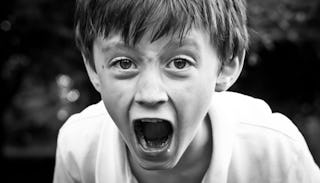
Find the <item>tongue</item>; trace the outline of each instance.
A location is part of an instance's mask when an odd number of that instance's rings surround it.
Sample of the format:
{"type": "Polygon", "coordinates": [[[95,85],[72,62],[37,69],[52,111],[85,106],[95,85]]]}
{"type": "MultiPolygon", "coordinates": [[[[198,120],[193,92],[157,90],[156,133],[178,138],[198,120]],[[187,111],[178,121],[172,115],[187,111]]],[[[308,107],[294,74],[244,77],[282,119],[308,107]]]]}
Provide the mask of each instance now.
{"type": "Polygon", "coordinates": [[[169,135],[170,131],[170,124],[169,124],[166,122],[160,122],[154,123],[146,122],[148,123],[144,123],[144,125],[143,132],[146,139],[152,141],[157,140],[161,140],[165,138],[169,135]]]}

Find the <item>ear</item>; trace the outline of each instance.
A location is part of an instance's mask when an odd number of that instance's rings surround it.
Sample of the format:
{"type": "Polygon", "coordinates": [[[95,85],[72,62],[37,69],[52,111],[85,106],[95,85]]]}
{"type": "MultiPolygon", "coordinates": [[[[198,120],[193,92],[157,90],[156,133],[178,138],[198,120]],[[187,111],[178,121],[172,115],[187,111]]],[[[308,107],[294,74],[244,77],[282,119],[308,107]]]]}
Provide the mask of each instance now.
{"type": "Polygon", "coordinates": [[[89,62],[83,54],[82,55],[85,66],[87,72],[90,80],[96,90],[100,93],[101,89],[101,86],[99,77],[97,73],[91,66],[89,62]]]}
{"type": "Polygon", "coordinates": [[[231,87],[238,78],[242,70],[244,62],[245,54],[245,50],[242,51],[231,59],[226,61],[222,63],[220,71],[218,74],[218,76],[216,84],[216,89],[214,89],[218,92],[224,91],[231,87]]]}

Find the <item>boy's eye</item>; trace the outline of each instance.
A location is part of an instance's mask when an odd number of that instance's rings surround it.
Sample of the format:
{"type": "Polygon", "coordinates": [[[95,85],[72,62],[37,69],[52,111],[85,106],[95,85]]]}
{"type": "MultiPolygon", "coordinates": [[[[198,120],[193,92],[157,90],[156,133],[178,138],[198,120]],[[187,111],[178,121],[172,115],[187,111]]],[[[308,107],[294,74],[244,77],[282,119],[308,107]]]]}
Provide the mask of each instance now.
{"type": "Polygon", "coordinates": [[[130,59],[126,57],[118,57],[116,58],[111,61],[113,67],[114,66],[118,68],[123,70],[136,69],[137,67],[134,62],[130,59]]]}
{"type": "Polygon", "coordinates": [[[189,60],[193,60],[193,59],[186,56],[179,56],[174,58],[168,63],[167,68],[174,70],[181,70],[186,69],[191,66],[193,62],[189,60]]]}

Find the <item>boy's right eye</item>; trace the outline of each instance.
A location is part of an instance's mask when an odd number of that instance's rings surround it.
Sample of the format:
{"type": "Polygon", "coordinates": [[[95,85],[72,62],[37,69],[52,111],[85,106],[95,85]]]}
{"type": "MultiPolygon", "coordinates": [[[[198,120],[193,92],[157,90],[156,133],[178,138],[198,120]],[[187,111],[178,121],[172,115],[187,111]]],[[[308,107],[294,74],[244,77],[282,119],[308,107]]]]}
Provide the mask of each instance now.
{"type": "Polygon", "coordinates": [[[129,71],[129,70],[133,70],[137,69],[137,67],[135,63],[130,59],[126,57],[118,57],[111,60],[111,66],[116,67],[118,69],[129,71]]]}

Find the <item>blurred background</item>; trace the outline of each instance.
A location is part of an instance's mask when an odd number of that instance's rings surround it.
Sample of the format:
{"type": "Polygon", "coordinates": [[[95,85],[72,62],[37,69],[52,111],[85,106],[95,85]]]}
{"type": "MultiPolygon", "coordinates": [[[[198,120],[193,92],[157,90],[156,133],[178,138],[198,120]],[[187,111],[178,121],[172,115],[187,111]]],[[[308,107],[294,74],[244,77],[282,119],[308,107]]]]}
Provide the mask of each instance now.
{"type": "MultiPolygon", "coordinates": [[[[0,144],[1,150],[0,161],[3,177],[2,182],[52,182],[57,133],[64,121],[72,114],[80,111],[88,105],[99,101],[99,97],[89,82],[79,52],[75,47],[72,27],[73,25],[74,1],[56,0],[9,0],[1,2],[0,13],[0,78],[1,86],[0,119],[0,144]]],[[[274,111],[283,113],[293,120],[303,134],[313,155],[316,162],[320,165],[320,19],[320,0],[248,0],[248,11],[251,41],[244,69],[238,82],[230,89],[266,100],[274,111]]]]}

